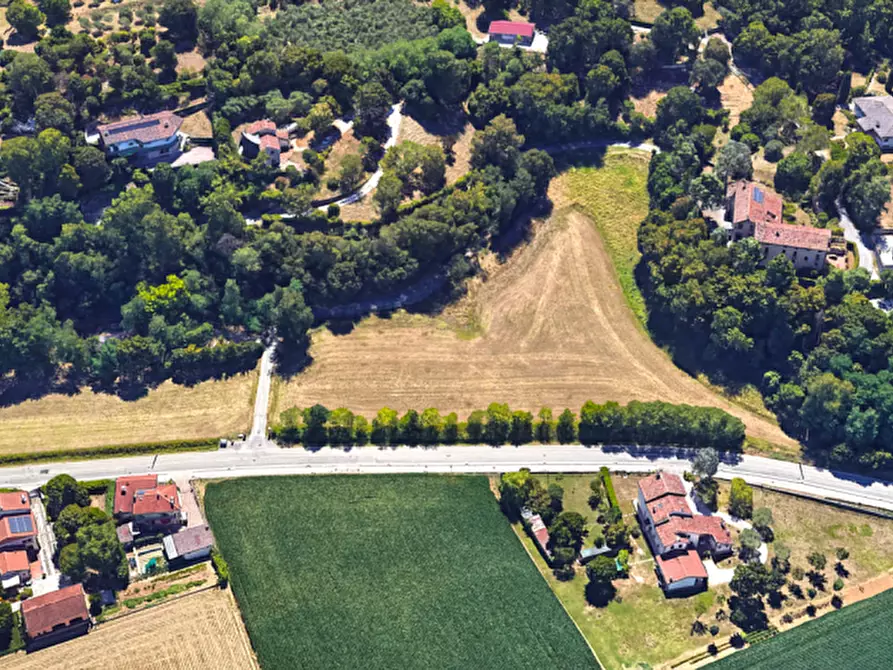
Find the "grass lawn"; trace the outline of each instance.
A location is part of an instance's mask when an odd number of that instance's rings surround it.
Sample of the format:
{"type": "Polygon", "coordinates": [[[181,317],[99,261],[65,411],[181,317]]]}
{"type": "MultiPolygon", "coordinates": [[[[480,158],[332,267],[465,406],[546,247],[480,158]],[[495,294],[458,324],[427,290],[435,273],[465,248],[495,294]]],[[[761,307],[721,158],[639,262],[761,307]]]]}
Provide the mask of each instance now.
{"type": "Polygon", "coordinates": [[[231,571],[231,582],[259,660],[266,670],[277,668],[594,668],[598,666],[586,644],[535,569],[501,513],[484,477],[408,476],[329,476],[243,479],[208,484],[204,498],[207,515],[231,571]]]}
{"type": "Polygon", "coordinates": [[[860,668],[868,670],[892,667],[893,657],[890,647],[890,632],[893,627],[893,591],[889,591],[868,599],[799,626],[776,637],[734,654],[709,666],[713,670],[773,670],[777,668],[788,670],[837,670],[841,668],[860,668]]]}
{"type": "Polygon", "coordinates": [[[87,387],[73,395],[53,394],[0,409],[0,454],[9,453],[48,451],[184,439],[213,438],[245,432],[250,426],[257,376],[256,371],[221,380],[210,380],[191,386],[182,386],[166,381],[137,400],[126,401],[112,394],[94,393],[87,387]]]}
{"type": "MultiPolygon", "coordinates": [[[[635,667],[641,663],[657,666],[687,653],[702,649],[714,639],[726,639],[736,629],[726,620],[716,622],[715,613],[720,609],[728,610],[722,599],[730,595],[726,586],[691,598],[667,600],[657,584],[651,556],[643,537],[635,541],[635,549],[630,558],[631,578],[614,582],[620,597],[604,608],[593,608],[585,599],[584,591],[587,580],[584,570],[579,570],[576,578],[568,583],[557,580],[539,556],[535,554],[537,565],[546,579],[594,649],[603,667],[611,669],[635,667]],[[720,626],[719,636],[691,636],[691,624],[699,617],[708,626],[715,623],[720,626]]],[[[565,489],[564,508],[582,513],[587,519],[587,529],[595,523],[595,513],[588,507],[589,481],[598,475],[592,474],[573,474],[537,475],[544,484],[557,483],[565,489]]],[[[613,484],[628,524],[634,524],[632,500],[636,494],[639,477],[613,474],[613,484]]],[[[518,527],[523,542],[533,551],[533,544],[518,527]]],[[[594,537],[588,536],[583,546],[592,544],[594,537]]]]}
{"type": "Polygon", "coordinates": [[[592,219],[603,239],[616,271],[625,299],[643,328],[647,319],[645,302],[635,281],[634,272],[640,257],[637,247],[637,229],[648,212],[647,177],[650,154],[642,151],[611,148],[604,156],[603,165],[569,164],[553,182],[554,202],[579,207],[592,219]]]}

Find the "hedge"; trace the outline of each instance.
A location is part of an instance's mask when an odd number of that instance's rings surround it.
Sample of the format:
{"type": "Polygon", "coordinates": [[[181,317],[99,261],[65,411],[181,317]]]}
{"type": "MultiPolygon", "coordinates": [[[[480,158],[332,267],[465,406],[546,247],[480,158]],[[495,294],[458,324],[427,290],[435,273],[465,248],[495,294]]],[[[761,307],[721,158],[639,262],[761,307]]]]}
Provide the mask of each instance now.
{"type": "Polygon", "coordinates": [[[218,584],[222,589],[227,587],[229,579],[229,570],[227,562],[220,553],[218,549],[215,546],[212,550],[211,555],[212,564],[218,577],[218,584]]]}
{"type": "Polygon", "coordinates": [[[606,466],[601,467],[599,472],[601,477],[608,500],[612,508],[620,509],[619,501],[615,492],[609,469],[606,466]]]}
{"type": "Polygon", "coordinates": [[[138,443],[123,445],[110,445],[78,449],[67,449],[37,452],[30,452],[7,454],[0,455],[0,466],[64,460],[83,460],[106,456],[129,456],[156,453],[217,449],[219,438],[203,438],[205,439],[179,440],[149,443],[138,443]]]}

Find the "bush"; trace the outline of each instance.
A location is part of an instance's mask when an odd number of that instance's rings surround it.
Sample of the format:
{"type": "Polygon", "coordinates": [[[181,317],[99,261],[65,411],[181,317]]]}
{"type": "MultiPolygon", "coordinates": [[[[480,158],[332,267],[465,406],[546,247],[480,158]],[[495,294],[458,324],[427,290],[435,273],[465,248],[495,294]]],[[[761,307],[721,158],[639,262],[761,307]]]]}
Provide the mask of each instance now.
{"type": "Polygon", "coordinates": [[[216,547],[214,547],[211,554],[211,558],[213,566],[218,577],[218,585],[222,588],[226,588],[230,577],[228,565],[227,563],[216,547]]]}
{"type": "Polygon", "coordinates": [[[603,466],[600,470],[600,476],[602,479],[608,501],[612,508],[620,510],[619,502],[615,493],[609,469],[603,466]]]}
{"type": "Polygon", "coordinates": [[[756,134],[752,133],[747,133],[742,136],[740,141],[746,145],[750,148],[751,152],[755,152],[759,147],[761,143],[760,138],[756,134]]]}
{"type": "Polygon", "coordinates": [[[784,144],[778,140],[771,140],[765,145],[764,156],[767,161],[774,163],[782,159],[783,155],[784,144]]]}
{"type": "Polygon", "coordinates": [[[838,576],[833,583],[833,587],[832,587],[834,591],[839,591],[843,589],[844,587],[844,580],[838,576]]]}
{"type": "Polygon", "coordinates": [[[884,84],[888,81],[888,76],[886,72],[881,72],[877,74],[876,78],[879,83],[884,84]]]}
{"type": "Polygon", "coordinates": [[[720,627],[716,624],[712,624],[709,628],[710,633],[712,636],[716,636],[720,631],[720,627]]]}

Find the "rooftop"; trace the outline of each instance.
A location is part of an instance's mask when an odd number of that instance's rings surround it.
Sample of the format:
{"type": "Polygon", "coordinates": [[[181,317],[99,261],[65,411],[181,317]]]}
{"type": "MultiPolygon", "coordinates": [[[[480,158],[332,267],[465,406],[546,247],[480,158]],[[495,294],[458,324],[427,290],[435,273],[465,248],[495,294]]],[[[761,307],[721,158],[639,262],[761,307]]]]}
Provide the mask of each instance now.
{"type": "Polygon", "coordinates": [[[157,484],[157,475],[137,475],[122,477],[116,480],[115,487],[114,514],[130,514],[133,510],[134,499],[137,492],[156,488],[157,484]]]}
{"type": "Polygon", "coordinates": [[[133,504],[133,512],[134,516],[154,514],[177,511],[180,510],[180,502],[176,484],[165,484],[149,490],[141,491],[137,492],[133,504]]]}
{"type": "Polygon", "coordinates": [[[12,515],[0,518],[0,544],[12,539],[30,537],[36,536],[35,521],[32,513],[30,511],[26,514],[12,515]]]}
{"type": "Polygon", "coordinates": [[[12,572],[30,572],[30,562],[26,551],[22,550],[13,551],[0,552],[0,575],[5,575],[12,572]]]}
{"type": "Polygon", "coordinates": [[[656,557],[656,562],[660,571],[663,576],[664,582],[668,584],[680,581],[687,578],[699,578],[706,579],[708,575],[705,566],[695,551],[690,550],[681,554],[668,558],[656,557]]]}
{"type": "Polygon", "coordinates": [[[692,516],[692,511],[685,498],[675,495],[667,495],[652,501],[647,506],[655,525],[663,523],[673,516],[692,516]]]}
{"type": "Polygon", "coordinates": [[[802,226],[780,223],[767,224],[767,223],[756,224],[754,235],[758,242],[765,244],[769,244],[814,251],[829,251],[831,240],[831,231],[827,229],[817,228],[810,226],[802,226]]]}
{"type": "Polygon", "coordinates": [[[893,136],[893,96],[866,96],[853,99],[854,106],[863,116],[857,119],[857,123],[863,132],[873,132],[881,138],[893,136]]]}
{"type": "Polygon", "coordinates": [[[711,536],[717,544],[732,544],[731,534],[720,517],[697,515],[691,517],[684,517],[674,516],[664,523],[655,527],[658,536],[664,546],[668,547],[677,542],[682,538],[687,538],[691,535],[711,536]]]}
{"type": "Polygon", "coordinates": [[[658,472],[642,479],[639,483],[639,487],[647,504],[666,495],[685,496],[686,491],[681,478],[677,475],[658,471],[658,472]]]}
{"type": "Polygon", "coordinates": [[[0,493],[0,514],[6,514],[18,512],[26,512],[30,510],[30,502],[28,494],[24,491],[16,491],[14,492],[0,493]]]}
{"type": "Polygon", "coordinates": [[[767,187],[748,181],[740,181],[730,184],[727,190],[727,198],[734,198],[734,208],[732,214],[732,223],[735,224],[746,221],[754,223],[773,223],[782,221],[783,205],[783,200],[781,196],[767,187]]]}
{"type": "Polygon", "coordinates": [[[54,628],[89,619],[89,614],[83,589],[80,583],[42,595],[30,598],[22,602],[21,610],[27,633],[32,638],[39,635],[51,632],[54,628]]]}
{"type": "Polygon", "coordinates": [[[214,543],[214,538],[208,525],[202,525],[188,528],[177,533],[167,536],[164,541],[165,547],[169,559],[211,547],[214,543]]]}
{"type": "Polygon", "coordinates": [[[513,35],[525,37],[533,37],[535,29],[535,24],[526,22],[498,20],[491,22],[488,32],[491,35],[513,35]]]}
{"type": "Polygon", "coordinates": [[[116,122],[97,126],[97,130],[104,142],[114,144],[129,141],[134,141],[144,144],[172,137],[179,129],[183,122],[182,118],[170,111],[164,111],[149,115],[126,118],[116,122]]]}

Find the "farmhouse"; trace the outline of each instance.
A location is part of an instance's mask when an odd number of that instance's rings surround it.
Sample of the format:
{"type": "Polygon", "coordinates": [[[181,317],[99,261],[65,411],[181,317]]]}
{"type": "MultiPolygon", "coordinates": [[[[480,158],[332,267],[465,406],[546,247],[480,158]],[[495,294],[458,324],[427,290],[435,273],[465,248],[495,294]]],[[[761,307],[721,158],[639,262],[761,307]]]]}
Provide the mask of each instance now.
{"type": "Polygon", "coordinates": [[[832,232],[828,229],[779,223],[773,224],[757,224],[754,236],[761,246],[764,264],[770,262],[776,255],[785,254],[797,270],[812,269],[821,269],[824,265],[831,246],[832,232]]]}
{"type": "Polygon", "coordinates": [[[521,511],[522,518],[530,534],[533,538],[539,549],[548,562],[552,560],[552,554],[548,547],[550,538],[549,533],[544,521],[539,514],[534,514],[531,509],[524,507],[521,511]]]}
{"type": "Polygon", "coordinates": [[[182,511],[176,484],[158,484],[156,475],[122,477],[117,480],[115,486],[114,515],[120,523],[133,522],[132,530],[143,532],[175,531],[185,520],[185,513],[182,511]]]}
{"type": "Polygon", "coordinates": [[[261,153],[265,155],[267,164],[272,167],[280,167],[281,153],[289,149],[289,143],[288,132],[283,129],[277,129],[273,121],[265,119],[249,124],[242,130],[240,142],[243,156],[251,160],[261,153]]]}
{"type": "Polygon", "coordinates": [[[783,200],[780,195],[771,190],[752,182],[741,180],[728,185],[726,204],[726,217],[733,224],[732,235],[732,242],[754,235],[756,225],[766,223],[778,223],[782,222],[783,206],[783,200]]]}
{"type": "Polygon", "coordinates": [[[177,533],[166,536],[163,541],[165,555],[169,561],[179,560],[188,561],[203,559],[208,557],[214,544],[214,539],[208,524],[185,529],[177,533]]]}
{"type": "Polygon", "coordinates": [[[517,44],[524,46],[530,46],[533,42],[535,31],[535,23],[499,20],[491,22],[488,30],[489,40],[497,42],[503,45],[511,46],[517,44]]]}
{"type": "Polygon", "coordinates": [[[113,123],[101,125],[97,128],[101,144],[110,158],[125,157],[141,161],[172,161],[178,156],[181,137],[179,130],[183,122],[182,118],[172,112],[165,111],[154,114],[128,118],[113,123]]]}
{"type": "Polygon", "coordinates": [[[29,650],[37,649],[86,633],[91,626],[91,622],[83,589],[80,584],[71,586],[23,601],[21,608],[29,650]]]}
{"type": "Polygon", "coordinates": [[[768,263],[771,259],[780,254],[787,256],[797,270],[820,269],[824,266],[831,244],[831,230],[782,223],[783,201],[781,196],[770,189],[752,182],[742,180],[730,184],[727,190],[726,217],[732,224],[732,241],[737,241],[746,237],[753,237],[759,242],[763,255],[763,263],[768,263]]]}
{"type": "Polygon", "coordinates": [[[686,498],[686,490],[681,478],[676,475],[660,472],[640,480],[638,489],[637,515],[645,535],[656,558],[656,568],[660,582],[668,595],[686,594],[706,587],[707,574],[699,556],[708,553],[713,556],[728,555],[732,550],[732,537],[723,520],[713,516],[705,516],[693,513],[686,498]]]}
{"type": "Polygon", "coordinates": [[[873,137],[882,150],[887,150],[893,148],[893,96],[870,96],[868,97],[858,97],[853,100],[853,107],[859,128],[865,133],[873,137]]]}

